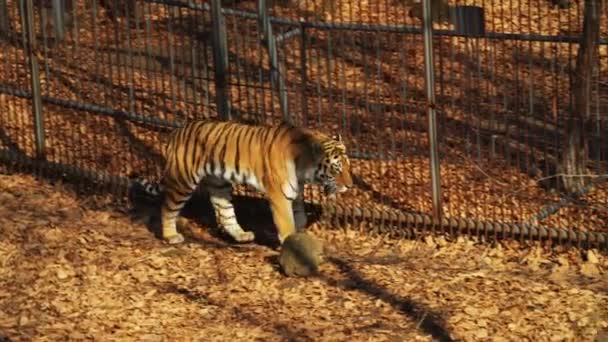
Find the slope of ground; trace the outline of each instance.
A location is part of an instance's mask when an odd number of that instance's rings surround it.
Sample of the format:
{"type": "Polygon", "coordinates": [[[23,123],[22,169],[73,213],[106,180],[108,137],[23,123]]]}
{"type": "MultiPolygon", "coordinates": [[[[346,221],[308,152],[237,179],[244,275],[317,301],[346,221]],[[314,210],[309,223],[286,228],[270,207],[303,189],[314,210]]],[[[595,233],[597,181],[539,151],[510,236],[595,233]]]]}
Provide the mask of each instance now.
{"type": "Polygon", "coordinates": [[[441,238],[416,241],[393,241],[352,230],[333,230],[325,223],[311,225],[311,232],[327,243],[330,259],[322,265],[320,277],[301,279],[283,277],[276,267],[276,251],[260,245],[233,245],[209,234],[207,229],[190,222],[184,224],[193,237],[182,246],[167,246],[154,237],[142,222],[99,201],[83,200],[61,185],[53,185],[20,175],[0,175],[0,339],[29,340],[40,338],[52,340],[85,338],[158,341],[167,340],[376,340],[380,341],[448,339],[505,341],[510,340],[605,340],[608,332],[608,259],[591,251],[583,255],[566,250],[549,253],[537,247],[525,251],[513,243],[486,246],[464,238],[450,243],[441,238]]]}

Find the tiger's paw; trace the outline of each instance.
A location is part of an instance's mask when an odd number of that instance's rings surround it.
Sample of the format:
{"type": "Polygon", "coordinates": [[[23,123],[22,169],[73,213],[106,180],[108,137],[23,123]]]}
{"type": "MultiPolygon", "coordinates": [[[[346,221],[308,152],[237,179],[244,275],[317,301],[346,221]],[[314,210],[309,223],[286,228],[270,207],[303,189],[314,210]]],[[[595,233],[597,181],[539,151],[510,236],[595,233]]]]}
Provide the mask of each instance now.
{"type": "Polygon", "coordinates": [[[290,234],[286,235],[283,236],[279,234],[278,237],[279,242],[280,246],[282,246],[284,242],[290,234]]]}
{"type": "Polygon", "coordinates": [[[164,240],[169,244],[179,244],[184,242],[184,238],[182,234],[179,233],[175,233],[177,234],[169,237],[165,237],[164,240]]]}
{"type": "Polygon", "coordinates": [[[235,240],[236,242],[241,243],[246,243],[251,242],[255,240],[255,235],[253,232],[247,231],[243,231],[238,233],[232,234],[232,236],[235,240]]]}

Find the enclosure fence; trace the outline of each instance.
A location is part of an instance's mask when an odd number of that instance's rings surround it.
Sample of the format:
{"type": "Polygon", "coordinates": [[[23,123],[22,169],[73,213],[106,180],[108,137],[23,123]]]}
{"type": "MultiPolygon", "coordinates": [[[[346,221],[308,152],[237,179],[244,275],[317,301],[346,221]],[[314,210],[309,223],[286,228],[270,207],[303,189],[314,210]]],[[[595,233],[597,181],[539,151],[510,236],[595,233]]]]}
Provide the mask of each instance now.
{"type": "Polygon", "coordinates": [[[4,169],[66,179],[86,193],[106,192],[123,201],[132,174],[158,179],[162,165],[160,149],[169,131],[191,119],[212,118],[267,124],[283,120],[329,133],[338,132],[345,138],[352,163],[355,187],[333,201],[326,200],[315,186],[307,186],[305,198],[336,225],[357,225],[378,233],[406,237],[428,233],[471,234],[487,240],[506,238],[573,244],[580,247],[608,249],[608,7],[605,1],[572,2],[541,0],[483,1],[343,0],[209,1],[161,0],[0,0],[0,158],[4,169]],[[598,47],[583,78],[578,59],[585,26],[593,27],[588,5],[597,13],[598,47]],[[585,118],[577,139],[584,141],[579,151],[585,158],[582,174],[567,174],[562,166],[566,149],[575,137],[576,116],[585,118]],[[585,114],[575,115],[578,81],[583,79],[586,91],[585,114]],[[584,186],[568,192],[560,181],[569,177],[584,179],[584,186]]]}

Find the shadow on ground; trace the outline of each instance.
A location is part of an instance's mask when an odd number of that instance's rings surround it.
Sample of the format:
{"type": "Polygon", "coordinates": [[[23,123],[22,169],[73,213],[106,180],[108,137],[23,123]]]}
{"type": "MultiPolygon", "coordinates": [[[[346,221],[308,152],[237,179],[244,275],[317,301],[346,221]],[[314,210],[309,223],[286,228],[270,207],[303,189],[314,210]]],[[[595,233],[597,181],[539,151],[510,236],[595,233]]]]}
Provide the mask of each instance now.
{"type": "Polygon", "coordinates": [[[401,313],[417,323],[417,328],[423,332],[430,335],[437,341],[453,341],[449,333],[445,326],[445,321],[439,314],[434,312],[425,306],[410,299],[398,296],[391,293],[386,289],[363,277],[351,264],[339,257],[328,257],[327,260],[339,268],[342,273],[347,276],[347,280],[337,281],[335,279],[321,276],[329,284],[348,290],[358,291],[374,298],[379,299],[390,305],[401,313]]]}
{"type": "MultiPolygon", "coordinates": [[[[244,230],[255,232],[255,243],[273,248],[278,247],[279,243],[269,204],[266,199],[239,195],[234,195],[232,200],[235,209],[237,220],[244,230]]],[[[213,208],[207,196],[201,192],[197,192],[188,202],[182,211],[181,216],[207,229],[212,236],[226,242],[228,247],[234,241],[217,226],[213,208]]],[[[160,202],[152,203],[148,201],[143,201],[132,197],[130,199],[133,217],[140,217],[145,216],[149,218],[146,222],[148,230],[160,239],[161,235],[160,202]]],[[[313,204],[305,204],[307,222],[299,222],[296,229],[301,230],[320,220],[320,210],[313,204]]],[[[196,237],[187,230],[180,226],[178,220],[178,229],[188,238],[197,242],[196,237]]]]}
{"type": "MultiPolygon", "coordinates": [[[[399,313],[415,323],[415,328],[424,334],[430,335],[435,341],[453,341],[446,327],[445,318],[440,314],[430,309],[423,304],[408,298],[396,295],[360,274],[350,263],[339,257],[329,257],[328,262],[334,264],[346,278],[320,274],[319,278],[329,286],[340,288],[349,291],[357,291],[375,300],[380,300],[391,306],[399,313]]],[[[238,317],[242,321],[253,326],[261,326],[261,322],[271,319],[249,312],[246,307],[228,302],[215,302],[203,291],[173,284],[164,284],[162,291],[181,295],[188,301],[200,303],[206,305],[210,304],[231,309],[234,316],[238,317]]],[[[305,332],[295,326],[280,323],[269,327],[287,340],[292,340],[297,337],[297,340],[307,341],[315,340],[305,332]]],[[[378,328],[373,326],[361,326],[359,330],[373,329],[378,328]]],[[[299,279],[304,282],[309,280],[299,279]]]]}

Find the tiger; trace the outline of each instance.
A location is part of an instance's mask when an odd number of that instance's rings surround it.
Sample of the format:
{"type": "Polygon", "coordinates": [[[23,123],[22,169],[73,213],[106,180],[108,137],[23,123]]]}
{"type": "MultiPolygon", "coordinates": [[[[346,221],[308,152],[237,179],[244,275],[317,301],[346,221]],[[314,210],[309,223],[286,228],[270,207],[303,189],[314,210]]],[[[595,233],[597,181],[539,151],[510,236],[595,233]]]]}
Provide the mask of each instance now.
{"type": "Polygon", "coordinates": [[[208,119],[191,121],[172,131],[163,150],[165,164],[160,182],[156,183],[139,178],[134,181],[150,195],[162,195],[161,214],[161,238],[171,245],[184,242],[184,236],[177,231],[176,222],[181,210],[199,186],[207,190],[215,215],[217,223],[228,235],[238,243],[254,242],[255,236],[253,232],[243,230],[237,221],[232,201],[232,191],[234,185],[246,185],[266,195],[269,202],[280,245],[295,229],[293,203],[298,197],[300,201],[304,183],[322,184],[325,195],[331,197],[344,192],[353,185],[349,160],[345,145],[340,134],[329,136],[319,131],[284,123],[272,126],[258,125],[208,119]]]}

